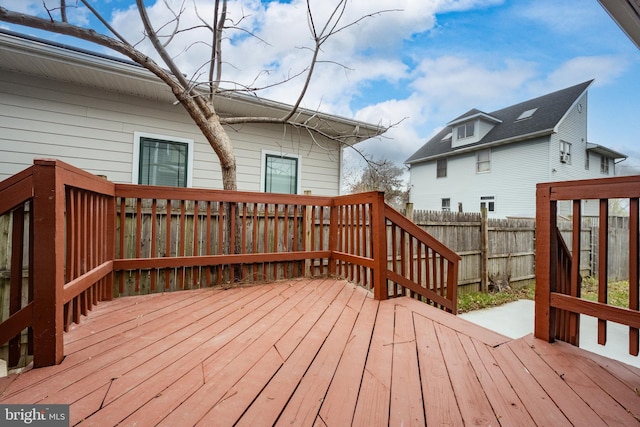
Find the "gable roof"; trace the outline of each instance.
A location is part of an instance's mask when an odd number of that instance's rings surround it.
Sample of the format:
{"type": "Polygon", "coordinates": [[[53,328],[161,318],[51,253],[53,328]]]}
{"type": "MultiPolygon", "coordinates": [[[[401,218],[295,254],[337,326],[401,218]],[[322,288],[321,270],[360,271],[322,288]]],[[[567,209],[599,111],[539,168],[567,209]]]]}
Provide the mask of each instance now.
{"type": "MultiPolygon", "coordinates": [[[[0,28],[0,69],[79,85],[173,104],[176,100],[169,87],[149,71],[132,61],[42,39],[0,28]]],[[[311,110],[300,108],[292,120],[302,124],[310,119],[318,121],[322,133],[332,137],[350,136],[354,144],[382,134],[385,129],[381,126],[311,110]]],[[[229,117],[248,116],[280,118],[290,111],[291,106],[286,104],[246,94],[230,93],[216,97],[214,102],[217,112],[222,116],[229,117]]]]}
{"type": "Polygon", "coordinates": [[[433,137],[410,157],[404,162],[410,164],[478,148],[478,146],[489,146],[525,140],[551,134],[570,109],[594,81],[590,80],[580,84],[529,100],[489,113],[484,113],[478,109],[473,109],[448,123],[446,127],[433,137]],[[445,139],[452,131],[451,126],[478,117],[496,124],[479,142],[453,148],[451,138],[445,139]],[[535,112],[530,117],[518,120],[521,114],[535,108],[535,112]]]}

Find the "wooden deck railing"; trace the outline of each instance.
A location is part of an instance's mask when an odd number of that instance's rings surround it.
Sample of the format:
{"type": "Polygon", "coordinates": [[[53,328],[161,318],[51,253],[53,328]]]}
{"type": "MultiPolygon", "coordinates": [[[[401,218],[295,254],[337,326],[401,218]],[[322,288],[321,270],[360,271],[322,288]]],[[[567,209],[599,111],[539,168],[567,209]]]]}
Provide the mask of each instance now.
{"type": "Polygon", "coordinates": [[[310,276],[336,276],[345,278],[371,290],[377,300],[406,295],[455,313],[458,263],[458,256],[384,203],[383,193],[376,192],[334,197],[238,192],[115,184],[56,160],[36,160],[31,168],[0,183],[0,217],[11,216],[10,294],[10,309],[0,325],[0,345],[9,342],[9,366],[14,366],[22,356],[33,355],[35,367],[57,364],[63,359],[63,331],[73,322],[77,323],[97,302],[117,296],[196,288],[216,285],[233,286],[244,283],[310,276]]]}
{"type": "Polygon", "coordinates": [[[639,305],[639,260],[640,254],[638,229],[639,217],[640,176],[624,177],[537,184],[536,288],[535,333],[536,337],[550,341],[557,339],[569,342],[575,345],[579,345],[579,315],[584,314],[598,318],[598,343],[605,345],[607,338],[607,322],[611,321],[629,326],[629,353],[638,356],[640,319],[639,305]],[[610,199],[624,199],[629,201],[629,307],[616,307],[608,304],[607,260],[609,255],[608,226],[608,207],[610,199]],[[598,302],[581,299],[581,281],[579,261],[573,254],[580,254],[580,234],[583,200],[596,200],[599,205],[598,267],[598,302]],[[570,201],[572,208],[573,229],[570,248],[565,243],[557,229],[558,201],[570,201]]]}
{"type": "Polygon", "coordinates": [[[113,206],[114,184],[60,162],[49,160],[36,160],[32,167],[0,183],[0,215],[11,215],[11,234],[10,303],[9,316],[0,326],[0,344],[9,341],[8,365],[13,366],[28,354],[38,355],[34,359],[35,366],[45,366],[59,363],[63,359],[62,332],[72,321],[78,322],[81,315],[86,315],[93,305],[112,296],[112,280],[114,213],[113,206]],[[25,345],[21,343],[21,333],[27,329],[25,345]],[[26,285],[22,282],[26,270],[26,285]]]}

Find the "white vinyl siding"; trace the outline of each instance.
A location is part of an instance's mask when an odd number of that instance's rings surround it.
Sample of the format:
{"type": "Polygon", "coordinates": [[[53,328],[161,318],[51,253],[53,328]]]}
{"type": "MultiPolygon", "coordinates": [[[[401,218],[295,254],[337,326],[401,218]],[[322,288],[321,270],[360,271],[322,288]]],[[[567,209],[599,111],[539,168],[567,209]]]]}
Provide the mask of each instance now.
{"type": "Polygon", "coordinates": [[[479,212],[481,196],[495,196],[495,212],[490,212],[491,217],[520,216],[535,216],[535,183],[548,181],[548,139],[541,138],[537,140],[510,144],[491,148],[491,173],[476,173],[476,153],[472,152],[448,158],[448,177],[446,186],[440,185],[436,178],[436,161],[411,165],[410,174],[410,201],[414,203],[414,210],[442,210],[442,199],[450,197],[450,206],[457,208],[460,203],[464,212],[479,212]],[[517,153],[517,158],[524,158],[528,161],[514,161],[513,153],[517,153]]]}
{"type": "MultiPolygon", "coordinates": [[[[170,103],[119,94],[7,72],[0,72],[0,180],[31,166],[34,158],[56,158],[95,174],[104,175],[113,182],[132,183],[134,132],[143,132],[193,140],[193,187],[222,188],[219,162],[212,149],[183,109],[170,103]]],[[[237,162],[238,189],[249,191],[260,191],[260,166],[262,149],[291,153],[302,157],[304,165],[301,175],[301,191],[310,190],[316,195],[335,195],[339,193],[341,151],[336,143],[319,138],[322,148],[312,142],[307,134],[273,125],[245,125],[236,129],[227,129],[234,145],[237,162]]]]}
{"type": "MultiPolygon", "coordinates": [[[[441,210],[441,199],[450,198],[451,207],[462,203],[462,210],[466,212],[478,212],[481,196],[494,196],[495,200],[493,217],[520,216],[534,217],[536,212],[536,183],[603,177],[601,170],[601,155],[591,151],[589,162],[591,167],[585,168],[587,161],[586,141],[587,137],[587,97],[585,93],[569,110],[551,135],[534,139],[491,147],[491,173],[476,173],[477,160],[475,151],[448,157],[448,177],[445,187],[436,177],[436,161],[430,161],[411,165],[410,174],[410,200],[414,205],[414,209],[441,210]],[[571,163],[561,163],[560,158],[561,140],[571,144],[571,163]],[[582,104],[582,110],[577,109],[577,104],[582,104]]],[[[598,202],[585,201],[583,213],[587,215],[597,215],[598,202]]],[[[558,212],[561,216],[570,214],[569,203],[558,203],[558,212]]],[[[609,158],[609,174],[614,176],[614,162],[609,158]]]]}

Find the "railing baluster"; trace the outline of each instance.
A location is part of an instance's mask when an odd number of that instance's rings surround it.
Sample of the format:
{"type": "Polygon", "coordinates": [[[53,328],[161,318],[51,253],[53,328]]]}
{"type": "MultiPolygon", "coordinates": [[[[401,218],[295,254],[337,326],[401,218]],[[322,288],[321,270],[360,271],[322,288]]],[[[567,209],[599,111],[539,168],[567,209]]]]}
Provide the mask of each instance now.
{"type": "MultiPolygon", "coordinates": [[[[608,283],[608,199],[600,199],[599,237],[598,262],[598,302],[607,304],[608,297],[607,293],[608,283]]],[[[598,319],[598,343],[602,345],[606,345],[607,335],[607,325],[606,320],[598,319]]],[[[576,261],[579,264],[579,255],[576,261]]]]}
{"type": "MultiPolygon", "coordinates": [[[[640,310],[640,284],[639,280],[640,272],[639,259],[640,255],[639,234],[639,217],[640,213],[639,204],[639,198],[635,197],[630,199],[629,216],[629,309],[636,311],[640,310]]],[[[635,356],[639,356],[640,339],[639,328],[629,327],[629,353],[635,356]]]]}

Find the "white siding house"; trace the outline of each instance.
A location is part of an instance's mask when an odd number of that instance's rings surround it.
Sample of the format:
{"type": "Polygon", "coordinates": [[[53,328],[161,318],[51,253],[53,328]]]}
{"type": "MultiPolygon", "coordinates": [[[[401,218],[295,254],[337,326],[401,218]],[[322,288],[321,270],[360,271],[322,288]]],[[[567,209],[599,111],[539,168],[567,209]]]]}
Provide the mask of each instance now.
{"type": "MultiPolygon", "coordinates": [[[[615,162],[627,157],[603,146],[587,142],[588,88],[593,81],[584,83],[489,113],[473,109],[448,123],[445,128],[431,139],[406,161],[410,168],[410,199],[415,209],[475,212],[486,206],[490,216],[498,218],[513,216],[535,217],[535,184],[542,182],[595,178],[615,175],[615,162]]],[[[584,207],[586,214],[595,214],[596,203],[587,201],[584,207]]],[[[567,213],[564,206],[560,206],[560,213],[567,213]]]]}
{"type": "MultiPolygon", "coordinates": [[[[143,68],[129,62],[8,32],[0,32],[0,181],[31,165],[34,158],[56,158],[119,183],[144,183],[214,188],[222,188],[219,163],[212,149],[182,107],[174,104],[175,99],[168,88],[143,68]]],[[[248,191],[303,192],[310,189],[314,195],[336,195],[340,191],[342,147],[331,139],[282,125],[248,124],[227,128],[236,152],[238,189],[248,191]]],[[[288,106],[274,102],[259,102],[248,96],[219,99],[216,108],[221,115],[282,117],[288,106]]],[[[380,134],[380,127],[329,115],[320,115],[326,125],[325,132],[330,136],[354,135],[348,143],[355,143],[380,134]]],[[[317,112],[303,111],[299,120],[304,120],[317,112]]]]}

